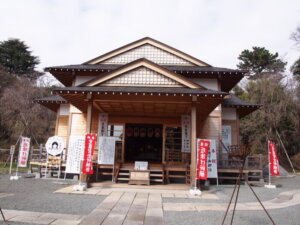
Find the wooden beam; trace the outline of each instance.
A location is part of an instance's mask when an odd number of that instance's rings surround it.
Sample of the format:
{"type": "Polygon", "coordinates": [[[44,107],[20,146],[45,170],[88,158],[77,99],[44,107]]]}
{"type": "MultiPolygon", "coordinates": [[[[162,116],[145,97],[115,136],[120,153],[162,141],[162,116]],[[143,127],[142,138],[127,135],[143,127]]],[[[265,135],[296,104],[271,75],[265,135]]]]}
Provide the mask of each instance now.
{"type": "Polygon", "coordinates": [[[197,144],[196,141],[197,136],[196,133],[196,114],[197,116],[196,104],[194,103],[192,104],[191,113],[191,165],[190,169],[191,181],[191,186],[195,184],[194,183],[196,176],[196,150],[197,152],[196,145],[197,144]]]}

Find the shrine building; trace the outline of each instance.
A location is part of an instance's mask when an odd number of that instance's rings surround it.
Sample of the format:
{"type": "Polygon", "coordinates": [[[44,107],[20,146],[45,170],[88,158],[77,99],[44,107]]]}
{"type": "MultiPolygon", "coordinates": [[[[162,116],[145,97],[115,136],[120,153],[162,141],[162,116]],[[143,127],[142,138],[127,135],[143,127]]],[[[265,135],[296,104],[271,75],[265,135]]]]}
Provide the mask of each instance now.
{"type": "MultiPolygon", "coordinates": [[[[67,146],[70,136],[78,136],[90,133],[115,137],[115,166],[114,175],[117,182],[128,182],[128,177],[125,171],[132,169],[135,161],[145,161],[149,163],[151,183],[175,182],[181,179],[188,183],[192,183],[196,175],[196,142],[198,138],[215,140],[218,161],[223,160],[226,153],[221,145],[240,145],[239,130],[239,122],[241,118],[258,109],[259,105],[246,102],[229,93],[236,84],[246,75],[248,71],[215,67],[183,52],[151,38],[146,37],[79,64],[47,67],[45,71],[50,73],[65,86],[54,90],[52,96],[36,100],[39,103],[57,113],[55,135],[64,138],[67,146]],[[107,118],[106,126],[101,128],[101,117],[107,118]]],[[[94,162],[98,178],[109,174],[111,166],[98,164],[94,162]]]]}

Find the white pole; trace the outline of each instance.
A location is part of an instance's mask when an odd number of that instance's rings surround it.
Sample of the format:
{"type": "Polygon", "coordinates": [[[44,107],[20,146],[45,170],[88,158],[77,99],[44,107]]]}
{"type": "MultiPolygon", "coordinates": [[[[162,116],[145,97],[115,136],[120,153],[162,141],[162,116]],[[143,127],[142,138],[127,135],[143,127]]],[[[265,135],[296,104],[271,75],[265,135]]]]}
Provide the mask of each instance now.
{"type": "Polygon", "coordinates": [[[268,139],[267,146],[268,144],[267,148],[268,154],[269,168],[269,185],[271,185],[271,179],[270,168],[271,164],[270,159],[270,152],[269,147],[270,143],[268,139]]]}
{"type": "Polygon", "coordinates": [[[9,174],[11,174],[12,169],[13,157],[15,149],[15,147],[13,144],[10,149],[10,169],[9,174]]]}

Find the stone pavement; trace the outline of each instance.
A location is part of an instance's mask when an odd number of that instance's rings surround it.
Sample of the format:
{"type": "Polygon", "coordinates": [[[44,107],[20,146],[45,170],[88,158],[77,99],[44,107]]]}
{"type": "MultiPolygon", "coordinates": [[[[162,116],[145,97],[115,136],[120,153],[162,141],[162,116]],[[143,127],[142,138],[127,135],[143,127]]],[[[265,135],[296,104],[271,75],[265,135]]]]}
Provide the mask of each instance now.
{"type": "MultiPolygon", "coordinates": [[[[68,214],[45,213],[10,210],[3,210],[5,216],[8,221],[20,222],[32,224],[46,224],[57,225],[62,224],[66,225],[70,224],[93,225],[141,225],[164,225],[164,211],[213,211],[222,211],[226,209],[226,203],[206,203],[199,201],[194,201],[182,203],[168,202],[163,203],[162,198],[189,198],[208,199],[218,200],[217,196],[210,193],[204,192],[202,196],[190,196],[186,190],[161,190],[143,189],[101,188],[91,188],[84,192],[73,192],[72,187],[69,187],[56,191],[56,193],[82,194],[87,195],[108,195],[90,214],[85,216],[68,214]]],[[[281,193],[276,199],[263,202],[264,206],[268,209],[275,209],[289,207],[300,203],[300,190],[295,190],[281,193]]],[[[261,206],[255,202],[243,202],[238,204],[237,210],[262,210],[261,206]]]]}

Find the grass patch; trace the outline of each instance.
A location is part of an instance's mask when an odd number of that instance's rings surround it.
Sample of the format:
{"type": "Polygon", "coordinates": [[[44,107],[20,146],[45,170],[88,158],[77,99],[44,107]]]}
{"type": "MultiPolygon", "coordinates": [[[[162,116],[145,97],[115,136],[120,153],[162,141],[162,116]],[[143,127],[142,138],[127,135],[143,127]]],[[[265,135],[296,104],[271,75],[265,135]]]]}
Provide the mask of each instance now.
{"type": "MultiPolygon", "coordinates": [[[[0,162],[0,174],[7,174],[9,173],[10,165],[11,164],[7,163],[6,167],[4,162],[0,162]]],[[[29,168],[29,165],[26,166],[28,167],[19,167],[18,171],[21,172],[27,172],[29,168]]],[[[17,165],[18,164],[14,163],[12,165],[12,173],[14,173],[16,171],[17,165]]]]}

